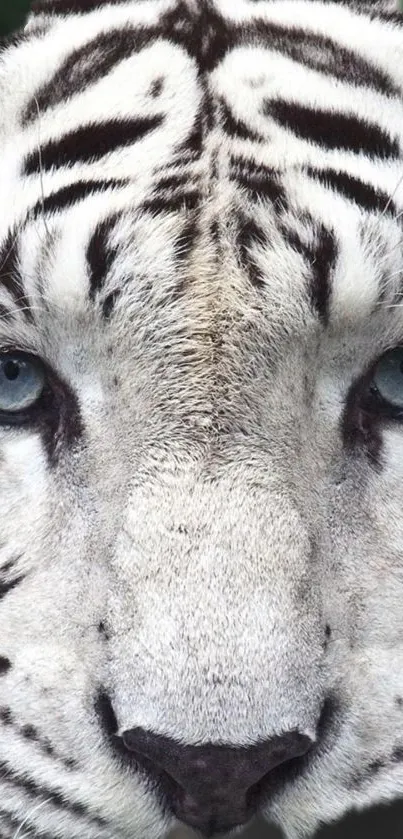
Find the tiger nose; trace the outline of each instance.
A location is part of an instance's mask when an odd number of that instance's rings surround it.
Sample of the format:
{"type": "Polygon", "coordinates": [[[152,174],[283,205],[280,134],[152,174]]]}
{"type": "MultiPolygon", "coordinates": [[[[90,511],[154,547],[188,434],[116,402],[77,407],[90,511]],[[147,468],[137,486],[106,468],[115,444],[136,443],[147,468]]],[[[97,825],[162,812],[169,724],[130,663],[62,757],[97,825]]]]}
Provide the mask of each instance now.
{"type": "Polygon", "coordinates": [[[247,823],[262,804],[271,787],[271,773],[276,767],[303,755],[309,750],[313,742],[308,736],[295,731],[291,731],[249,747],[209,744],[197,746],[181,744],[169,738],[138,728],[134,728],[123,733],[122,738],[127,749],[131,751],[137,763],[146,770],[150,777],[158,781],[171,809],[178,819],[208,836],[227,831],[247,823]]]}

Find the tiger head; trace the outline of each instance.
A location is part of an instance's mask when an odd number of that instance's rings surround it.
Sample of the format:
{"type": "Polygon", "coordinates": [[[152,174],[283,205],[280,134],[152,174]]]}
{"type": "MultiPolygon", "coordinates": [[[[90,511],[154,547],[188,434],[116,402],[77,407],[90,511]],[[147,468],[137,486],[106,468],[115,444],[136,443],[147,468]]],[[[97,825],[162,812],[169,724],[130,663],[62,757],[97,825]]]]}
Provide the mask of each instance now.
{"type": "Polygon", "coordinates": [[[237,831],[259,812],[281,827],[288,839],[300,839],[346,812],[403,794],[403,365],[401,183],[403,38],[398,17],[377,5],[371,12],[338,3],[138,0],[37,0],[27,27],[1,54],[0,222],[0,836],[39,839],[162,839],[181,822],[209,836],[237,831]]]}

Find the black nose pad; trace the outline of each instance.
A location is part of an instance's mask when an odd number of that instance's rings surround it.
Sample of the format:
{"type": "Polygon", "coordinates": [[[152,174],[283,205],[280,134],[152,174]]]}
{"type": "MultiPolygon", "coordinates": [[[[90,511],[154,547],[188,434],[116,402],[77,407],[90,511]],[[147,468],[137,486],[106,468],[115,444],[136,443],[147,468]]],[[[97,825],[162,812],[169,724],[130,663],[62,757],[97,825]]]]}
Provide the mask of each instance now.
{"type": "Polygon", "coordinates": [[[158,779],[171,809],[179,820],[209,836],[221,832],[225,832],[248,822],[262,802],[265,788],[270,786],[270,773],[278,766],[303,755],[309,750],[313,741],[307,736],[294,730],[250,747],[236,747],[224,745],[207,744],[199,746],[184,745],[163,736],[136,728],[125,732],[122,736],[126,747],[151,776],[158,779]]]}

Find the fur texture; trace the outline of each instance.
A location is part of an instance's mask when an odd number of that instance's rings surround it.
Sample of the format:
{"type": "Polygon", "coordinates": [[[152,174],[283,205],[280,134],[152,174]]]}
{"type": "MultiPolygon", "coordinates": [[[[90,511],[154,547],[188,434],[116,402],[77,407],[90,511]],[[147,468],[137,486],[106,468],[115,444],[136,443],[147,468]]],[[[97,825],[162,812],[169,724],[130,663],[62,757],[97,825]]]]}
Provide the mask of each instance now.
{"type": "Polygon", "coordinates": [[[365,409],[370,367],[387,350],[403,342],[402,259],[403,29],[391,3],[336,3],[302,0],[144,0],[128,2],[38,1],[23,33],[5,47],[0,58],[0,267],[0,345],[31,352],[44,360],[57,399],[51,411],[22,426],[0,423],[0,839],[163,839],[177,820],[160,788],[119,749],[119,735],[138,726],[186,745],[221,744],[246,747],[295,729],[315,741],[310,753],[275,775],[261,810],[292,839],[299,839],[348,811],[403,795],[403,432],[399,421],[384,420],[365,409]]]}

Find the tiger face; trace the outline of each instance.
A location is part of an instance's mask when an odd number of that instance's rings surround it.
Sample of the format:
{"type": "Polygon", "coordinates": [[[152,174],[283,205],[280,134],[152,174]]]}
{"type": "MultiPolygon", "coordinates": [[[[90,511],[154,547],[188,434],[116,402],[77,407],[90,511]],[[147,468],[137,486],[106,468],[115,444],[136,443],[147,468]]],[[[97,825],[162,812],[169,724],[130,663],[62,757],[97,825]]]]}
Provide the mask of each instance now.
{"type": "Polygon", "coordinates": [[[399,17],[381,3],[370,7],[294,0],[81,1],[38,0],[24,32],[1,53],[0,216],[0,839],[162,839],[181,823],[210,836],[238,831],[258,813],[280,826],[288,839],[301,839],[349,810],[398,797],[403,791],[403,439],[402,190],[401,181],[403,36],[399,17]]]}

